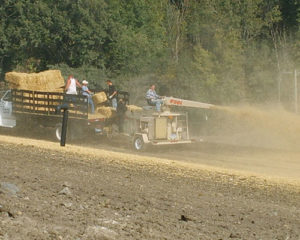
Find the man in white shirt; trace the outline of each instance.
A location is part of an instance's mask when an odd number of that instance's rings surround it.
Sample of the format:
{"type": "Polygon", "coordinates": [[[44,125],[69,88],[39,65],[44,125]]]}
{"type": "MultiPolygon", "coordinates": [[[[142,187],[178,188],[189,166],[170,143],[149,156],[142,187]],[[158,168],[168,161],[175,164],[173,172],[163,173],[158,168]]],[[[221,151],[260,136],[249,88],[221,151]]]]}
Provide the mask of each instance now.
{"type": "Polygon", "coordinates": [[[77,90],[76,88],[77,86],[81,88],[81,84],[79,83],[77,79],[75,79],[73,75],[70,75],[68,78],[65,88],[66,94],[72,94],[77,95],[77,90]]]}
{"type": "Polygon", "coordinates": [[[81,84],[79,83],[77,79],[75,79],[73,75],[70,75],[67,80],[67,82],[65,88],[66,93],[65,97],[66,101],[70,102],[75,103],[77,102],[77,98],[74,96],[71,95],[77,95],[77,86],[81,88],[81,84]],[[69,95],[71,96],[68,96],[69,95]]]}

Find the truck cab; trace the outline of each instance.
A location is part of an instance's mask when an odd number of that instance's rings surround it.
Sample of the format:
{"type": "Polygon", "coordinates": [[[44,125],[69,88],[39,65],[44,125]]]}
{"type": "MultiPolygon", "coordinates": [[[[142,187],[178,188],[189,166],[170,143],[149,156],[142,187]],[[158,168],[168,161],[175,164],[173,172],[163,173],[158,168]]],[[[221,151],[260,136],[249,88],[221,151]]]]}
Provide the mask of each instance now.
{"type": "Polygon", "coordinates": [[[16,119],[13,114],[12,107],[11,94],[11,90],[6,90],[8,91],[0,91],[1,100],[0,101],[0,127],[8,127],[12,128],[16,126],[16,119]]]}

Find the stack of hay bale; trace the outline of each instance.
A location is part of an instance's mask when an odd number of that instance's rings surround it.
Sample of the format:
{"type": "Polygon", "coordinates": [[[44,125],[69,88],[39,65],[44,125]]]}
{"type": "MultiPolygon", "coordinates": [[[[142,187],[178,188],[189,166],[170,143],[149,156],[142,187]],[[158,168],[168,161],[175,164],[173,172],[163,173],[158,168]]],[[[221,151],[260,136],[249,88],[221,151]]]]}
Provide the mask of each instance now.
{"type": "Polygon", "coordinates": [[[111,107],[106,106],[107,98],[106,94],[103,90],[102,92],[99,92],[93,95],[93,100],[95,107],[95,113],[93,117],[97,117],[110,118],[115,116],[116,112],[116,110],[111,107]]]}
{"type": "Polygon", "coordinates": [[[55,92],[63,92],[63,87],[65,84],[64,79],[61,74],[62,73],[58,70],[49,70],[44,72],[36,73],[29,73],[9,72],[5,74],[5,80],[9,83],[9,87],[13,89],[26,90],[34,91],[55,92]]]}
{"type": "Polygon", "coordinates": [[[49,70],[44,72],[36,73],[31,73],[9,72],[5,74],[5,79],[8,83],[10,88],[14,89],[23,90],[27,90],[31,92],[19,93],[24,99],[20,98],[15,100],[17,102],[28,103],[28,105],[22,105],[23,108],[32,110],[43,111],[48,111],[52,110],[46,105],[56,105],[60,104],[55,100],[59,99],[62,100],[64,96],[54,95],[48,95],[40,92],[45,92],[47,93],[52,92],[59,93],[63,93],[63,88],[65,84],[64,79],[61,74],[60,70],[49,70]],[[37,105],[45,105],[42,107],[37,105]],[[47,101],[43,100],[47,98],[47,101]]]}
{"type": "MultiPolygon", "coordinates": [[[[107,97],[105,92],[101,91],[103,92],[99,92],[94,95],[93,96],[93,101],[95,105],[96,109],[94,116],[90,116],[93,117],[101,117],[108,118],[115,117],[116,115],[116,111],[114,108],[107,106],[106,105],[107,101],[107,97]]],[[[142,110],[142,108],[134,105],[127,105],[127,111],[126,113],[130,115],[130,113],[143,111],[142,110]]]]}

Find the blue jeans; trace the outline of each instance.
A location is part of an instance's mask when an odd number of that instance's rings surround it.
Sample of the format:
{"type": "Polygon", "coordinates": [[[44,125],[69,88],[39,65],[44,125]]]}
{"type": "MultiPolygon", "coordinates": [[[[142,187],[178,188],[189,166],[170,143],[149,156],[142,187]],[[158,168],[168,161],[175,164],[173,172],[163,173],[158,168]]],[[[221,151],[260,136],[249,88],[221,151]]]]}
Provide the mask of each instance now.
{"type": "Polygon", "coordinates": [[[112,101],[112,107],[115,109],[117,109],[117,99],[116,98],[112,98],[111,103],[112,101]]]}
{"type": "Polygon", "coordinates": [[[88,105],[92,106],[91,107],[91,113],[94,113],[95,111],[94,102],[93,104],[92,96],[90,95],[84,95],[87,97],[88,105]]]}
{"type": "Polygon", "coordinates": [[[91,105],[91,112],[94,113],[95,111],[94,102],[93,104],[92,96],[88,96],[88,104],[91,105]]]}
{"type": "Polygon", "coordinates": [[[76,96],[78,95],[71,94],[67,94],[63,97],[65,97],[64,100],[65,101],[69,103],[77,103],[77,97],[76,96]]]}
{"type": "Polygon", "coordinates": [[[153,102],[153,105],[157,106],[156,107],[156,111],[158,111],[158,113],[161,109],[161,105],[163,104],[163,100],[159,99],[152,99],[150,100],[152,104],[153,102]]]}

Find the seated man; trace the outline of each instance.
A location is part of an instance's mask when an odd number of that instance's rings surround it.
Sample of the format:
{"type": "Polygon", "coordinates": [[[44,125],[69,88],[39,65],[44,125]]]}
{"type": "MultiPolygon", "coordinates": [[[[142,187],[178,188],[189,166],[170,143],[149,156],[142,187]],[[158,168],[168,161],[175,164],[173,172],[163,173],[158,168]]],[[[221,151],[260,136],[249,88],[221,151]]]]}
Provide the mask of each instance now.
{"type": "Polygon", "coordinates": [[[82,94],[87,97],[88,101],[88,103],[91,107],[91,113],[94,113],[95,111],[94,102],[93,104],[92,96],[92,92],[88,89],[87,84],[88,86],[88,81],[84,80],[82,82],[82,94]]]}
{"type": "Polygon", "coordinates": [[[162,101],[161,96],[157,95],[156,91],[155,90],[155,86],[156,85],[152,84],[146,94],[146,98],[149,105],[154,106],[156,106],[156,111],[158,111],[159,112],[161,108],[162,103],[163,105],[163,99],[162,101]]]}

